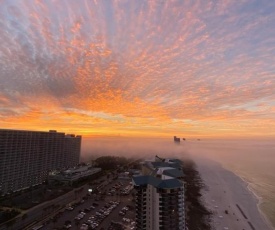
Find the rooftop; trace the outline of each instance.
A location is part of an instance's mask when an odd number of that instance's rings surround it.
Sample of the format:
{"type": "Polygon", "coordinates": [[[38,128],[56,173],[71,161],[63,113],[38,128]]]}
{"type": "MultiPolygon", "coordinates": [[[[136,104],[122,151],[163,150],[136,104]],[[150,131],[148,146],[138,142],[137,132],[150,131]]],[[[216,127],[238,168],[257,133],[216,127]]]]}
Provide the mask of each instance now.
{"type": "Polygon", "coordinates": [[[156,156],[156,157],[155,161],[147,161],[143,162],[143,166],[146,171],[144,171],[142,176],[133,176],[133,181],[135,185],[144,185],[149,184],[157,188],[174,188],[183,187],[183,182],[178,178],[182,178],[184,175],[182,169],[181,161],[176,159],[166,159],[156,156]]]}
{"type": "Polygon", "coordinates": [[[166,189],[171,188],[178,188],[183,186],[183,183],[177,179],[169,179],[163,180],[159,178],[152,176],[133,176],[133,180],[135,185],[145,185],[149,184],[157,188],[162,188],[166,189]]]}

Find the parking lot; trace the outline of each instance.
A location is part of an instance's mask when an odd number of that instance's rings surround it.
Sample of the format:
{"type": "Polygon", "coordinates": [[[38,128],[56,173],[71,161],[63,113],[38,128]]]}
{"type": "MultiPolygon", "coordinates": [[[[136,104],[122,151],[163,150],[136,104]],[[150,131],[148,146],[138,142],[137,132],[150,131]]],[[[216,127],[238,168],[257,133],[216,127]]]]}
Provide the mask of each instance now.
{"type": "Polygon", "coordinates": [[[44,224],[43,230],[62,229],[79,229],[83,230],[92,229],[135,229],[135,224],[134,219],[135,215],[133,198],[132,193],[132,187],[129,180],[116,179],[114,180],[111,179],[108,184],[99,188],[97,194],[91,193],[78,202],[73,204],[68,204],[66,208],[53,217],[44,224]]]}

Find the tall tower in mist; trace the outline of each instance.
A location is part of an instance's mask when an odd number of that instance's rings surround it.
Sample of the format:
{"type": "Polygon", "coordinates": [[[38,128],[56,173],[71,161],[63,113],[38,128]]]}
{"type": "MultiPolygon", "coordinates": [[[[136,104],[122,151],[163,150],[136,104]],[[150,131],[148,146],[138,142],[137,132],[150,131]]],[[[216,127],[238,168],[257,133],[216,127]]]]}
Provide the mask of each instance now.
{"type": "Polygon", "coordinates": [[[179,138],[176,136],[174,136],[174,142],[178,144],[180,143],[180,138],[179,138]]]}

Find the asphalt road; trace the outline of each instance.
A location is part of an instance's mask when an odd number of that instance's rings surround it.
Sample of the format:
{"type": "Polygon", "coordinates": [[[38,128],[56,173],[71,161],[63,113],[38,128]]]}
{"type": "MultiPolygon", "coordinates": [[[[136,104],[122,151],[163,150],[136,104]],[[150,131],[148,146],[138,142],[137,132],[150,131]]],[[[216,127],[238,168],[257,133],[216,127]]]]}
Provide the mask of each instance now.
{"type": "MultiPolygon", "coordinates": [[[[110,201],[118,201],[121,203],[117,207],[113,209],[109,216],[106,217],[103,221],[96,229],[108,229],[109,225],[110,225],[111,221],[120,222],[124,223],[126,226],[126,223],[122,221],[123,217],[129,218],[133,222],[135,214],[134,210],[128,210],[125,216],[120,216],[119,213],[120,210],[127,205],[134,206],[132,194],[124,196],[118,195],[111,196],[105,195],[103,200],[95,201],[95,195],[91,196],[81,204],[75,207],[73,211],[65,210],[56,220],[56,222],[50,221],[41,229],[45,230],[62,229],[66,221],[71,221],[72,225],[70,229],[74,230],[75,229],[80,229],[80,226],[87,221],[90,216],[94,214],[110,201]],[[89,208],[95,202],[99,204],[95,209],[86,214],[84,218],[80,222],[79,220],[79,225],[76,225],[74,218],[78,215],[81,210],[82,212],[85,208],[89,208]]],[[[122,180],[116,179],[118,180],[111,180],[107,185],[102,188],[102,192],[107,191],[114,185],[118,182],[122,182],[123,186],[119,189],[122,189],[129,185],[130,180],[122,180]]]]}

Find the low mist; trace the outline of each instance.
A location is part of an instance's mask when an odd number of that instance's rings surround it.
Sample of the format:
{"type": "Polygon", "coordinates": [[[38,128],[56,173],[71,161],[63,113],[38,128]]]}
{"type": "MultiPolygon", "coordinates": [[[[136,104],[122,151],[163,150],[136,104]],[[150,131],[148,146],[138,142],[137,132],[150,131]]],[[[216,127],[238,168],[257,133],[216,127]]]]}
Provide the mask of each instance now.
{"type": "Polygon", "coordinates": [[[275,166],[275,142],[271,140],[214,140],[206,139],[201,141],[188,139],[185,141],[181,140],[180,144],[174,143],[173,136],[171,139],[159,138],[137,138],[115,137],[92,137],[90,138],[83,138],[82,142],[81,159],[83,161],[87,161],[102,156],[110,155],[115,156],[121,156],[129,158],[141,158],[150,159],[157,155],[164,157],[174,157],[181,158],[185,156],[188,156],[195,159],[202,158],[200,159],[207,158],[219,162],[225,166],[232,165],[240,167],[244,164],[250,164],[252,168],[257,167],[262,167],[258,165],[265,165],[272,168],[275,166]]]}
{"type": "Polygon", "coordinates": [[[275,209],[274,205],[275,199],[275,142],[272,140],[204,140],[190,140],[183,141],[179,144],[174,143],[173,138],[169,139],[123,138],[118,137],[114,138],[106,137],[108,138],[84,138],[82,144],[82,161],[88,161],[96,158],[102,156],[110,155],[115,156],[120,156],[128,158],[136,158],[151,159],[156,155],[163,157],[173,157],[183,159],[187,157],[192,159],[199,164],[204,164],[208,167],[212,167],[211,160],[220,164],[225,168],[235,173],[249,183],[251,189],[257,193],[264,201],[261,205],[262,210],[266,213],[275,225],[275,219],[271,218],[275,216],[275,209]]]}
{"type": "Polygon", "coordinates": [[[272,185],[275,185],[275,142],[271,140],[203,140],[199,141],[190,139],[185,141],[181,140],[180,144],[176,144],[173,139],[153,138],[133,138],[113,137],[98,138],[84,138],[82,144],[82,150],[81,161],[88,161],[101,156],[105,156],[109,155],[114,156],[120,156],[128,158],[135,158],[152,159],[155,155],[159,155],[161,157],[173,157],[181,159],[187,157],[196,160],[207,162],[205,159],[216,161],[224,167],[240,175],[248,181],[254,182],[260,178],[268,178],[273,181],[272,185]]]}
{"type": "Polygon", "coordinates": [[[152,138],[134,138],[112,137],[100,138],[84,138],[82,142],[82,148],[81,161],[88,161],[96,158],[102,156],[110,155],[115,156],[120,156],[128,158],[141,158],[150,159],[157,155],[161,157],[180,157],[185,155],[186,151],[186,146],[183,141],[181,144],[175,144],[173,138],[169,139],[165,139],[161,138],[160,139],[152,138]]]}

